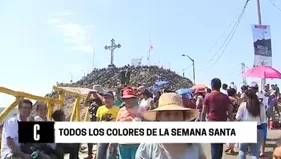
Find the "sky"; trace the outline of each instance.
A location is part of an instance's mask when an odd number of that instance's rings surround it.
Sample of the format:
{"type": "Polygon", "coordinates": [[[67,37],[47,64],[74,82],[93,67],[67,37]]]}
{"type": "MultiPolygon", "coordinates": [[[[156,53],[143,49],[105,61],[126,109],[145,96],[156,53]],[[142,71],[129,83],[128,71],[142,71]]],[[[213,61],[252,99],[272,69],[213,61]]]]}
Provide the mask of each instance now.
{"type": "MultiPolygon", "coordinates": [[[[144,0],[140,1],[126,0],[59,0],[38,1],[30,0],[21,1],[11,0],[0,0],[0,51],[1,57],[0,68],[0,86],[22,91],[38,95],[49,93],[56,82],[69,82],[71,78],[75,81],[79,80],[94,67],[99,68],[106,67],[110,62],[110,52],[103,47],[109,44],[113,37],[117,44],[121,43],[121,48],[115,50],[114,65],[121,66],[131,63],[131,59],[138,58],[143,58],[142,64],[147,64],[147,58],[150,40],[155,48],[151,52],[150,63],[174,70],[181,75],[184,69],[185,76],[192,79],[192,69],[190,60],[180,55],[186,54],[195,59],[196,83],[209,84],[211,79],[215,77],[221,78],[224,83],[235,82],[238,86],[242,83],[241,72],[241,62],[245,62],[249,68],[253,65],[254,53],[251,25],[257,23],[256,0],[250,1],[235,35],[224,53],[215,65],[213,65],[218,55],[212,61],[208,62],[221,46],[225,37],[211,50],[210,49],[218,40],[237,14],[241,12],[246,0],[178,0],[174,1],[168,0],[144,0]]],[[[281,22],[278,17],[281,16],[281,12],[272,5],[269,0],[261,0],[262,24],[271,25],[271,30],[273,53],[273,67],[281,70],[281,64],[277,62],[280,57],[281,45],[277,45],[281,40],[281,22]]],[[[7,95],[0,94],[0,106],[7,106],[15,99],[7,95]]],[[[281,7],[281,0],[272,0],[277,6],[281,7]]],[[[268,83],[279,83],[281,82],[269,80],[268,83]]],[[[257,79],[248,79],[249,82],[257,79]]]]}

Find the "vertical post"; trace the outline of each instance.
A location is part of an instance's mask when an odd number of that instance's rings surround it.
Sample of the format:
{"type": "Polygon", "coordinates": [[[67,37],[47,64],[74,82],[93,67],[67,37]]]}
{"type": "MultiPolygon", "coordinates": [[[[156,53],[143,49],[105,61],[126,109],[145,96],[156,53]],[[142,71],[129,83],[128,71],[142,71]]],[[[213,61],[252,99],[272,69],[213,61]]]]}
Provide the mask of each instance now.
{"type": "Polygon", "coordinates": [[[92,64],[92,70],[93,72],[95,65],[94,67],[95,63],[95,47],[93,47],[93,57],[92,61],[93,59],[92,64]]]}
{"type": "Polygon", "coordinates": [[[261,13],[260,0],[257,0],[257,10],[258,18],[258,22],[261,26],[262,24],[261,13]]]}
{"type": "MultiPolygon", "coordinates": [[[[258,21],[259,25],[262,25],[261,8],[260,5],[260,0],[257,0],[257,11],[258,21]]],[[[261,86],[260,88],[262,91],[266,83],[266,79],[262,78],[261,81],[261,86]]],[[[264,65],[263,63],[262,65],[264,65]]]]}
{"type": "Polygon", "coordinates": [[[73,76],[71,72],[69,72],[70,76],[70,83],[74,82],[73,81],[73,76]]]}
{"type": "Polygon", "coordinates": [[[193,81],[195,85],[195,62],[196,61],[192,60],[193,70],[193,81]]]}
{"type": "MultiPolygon", "coordinates": [[[[114,53],[114,49],[111,49],[111,65],[113,65],[113,57],[114,59],[113,55],[114,57],[113,51],[114,53]]],[[[111,41],[111,46],[114,46],[115,45],[114,40],[113,38],[111,41]]]]}

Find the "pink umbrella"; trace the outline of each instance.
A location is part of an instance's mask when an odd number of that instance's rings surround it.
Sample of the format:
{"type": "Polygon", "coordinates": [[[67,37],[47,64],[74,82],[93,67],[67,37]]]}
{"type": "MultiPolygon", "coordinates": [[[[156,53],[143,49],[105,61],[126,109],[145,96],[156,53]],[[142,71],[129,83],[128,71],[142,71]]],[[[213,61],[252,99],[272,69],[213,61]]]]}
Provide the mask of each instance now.
{"type": "Polygon", "coordinates": [[[245,77],[249,77],[266,78],[270,78],[281,79],[281,73],[277,70],[269,66],[260,66],[258,67],[254,67],[250,69],[243,73],[243,76],[245,77]]]}

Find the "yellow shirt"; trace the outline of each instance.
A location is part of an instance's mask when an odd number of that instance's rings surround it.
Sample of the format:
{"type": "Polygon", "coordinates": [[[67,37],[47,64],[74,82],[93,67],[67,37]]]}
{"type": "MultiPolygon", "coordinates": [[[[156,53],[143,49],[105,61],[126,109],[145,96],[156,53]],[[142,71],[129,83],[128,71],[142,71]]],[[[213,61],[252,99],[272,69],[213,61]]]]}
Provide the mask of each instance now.
{"type": "Polygon", "coordinates": [[[119,107],[115,106],[113,106],[113,107],[109,109],[104,105],[102,106],[100,106],[97,111],[96,115],[98,119],[98,121],[101,121],[103,115],[111,115],[112,120],[110,121],[116,121],[117,115],[119,111],[119,107]]]}

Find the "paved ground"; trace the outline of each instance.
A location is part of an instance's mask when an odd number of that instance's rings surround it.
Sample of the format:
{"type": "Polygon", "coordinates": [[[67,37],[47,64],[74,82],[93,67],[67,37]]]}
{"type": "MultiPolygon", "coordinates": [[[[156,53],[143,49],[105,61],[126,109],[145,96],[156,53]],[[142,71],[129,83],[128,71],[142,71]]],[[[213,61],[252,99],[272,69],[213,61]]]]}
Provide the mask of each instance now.
{"type": "MultiPolygon", "coordinates": [[[[275,144],[276,140],[280,138],[281,136],[281,130],[269,130],[268,133],[268,138],[266,150],[266,156],[269,156],[267,157],[272,158],[271,155],[272,155],[273,147],[275,144]]],[[[210,148],[210,144],[203,144],[204,149],[207,156],[207,159],[211,159],[210,148]]],[[[224,154],[223,159],[236,159],[239,157],[237,156],[233,156],[224,154]]],[[[80,159],[82,159],[87,156],[87,153],[80,153],[80,159]]],[[[68,159],[68,155],[67,156],[66,154],[65,159],[68,159]]],[[[247,158],[248,159],[250,159],[249,155],[247,158]]],[[[94,147],[94,151],[95,153],[95,148],[97,147],[94,147]]]]}

